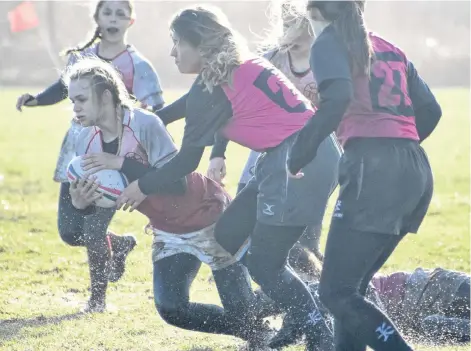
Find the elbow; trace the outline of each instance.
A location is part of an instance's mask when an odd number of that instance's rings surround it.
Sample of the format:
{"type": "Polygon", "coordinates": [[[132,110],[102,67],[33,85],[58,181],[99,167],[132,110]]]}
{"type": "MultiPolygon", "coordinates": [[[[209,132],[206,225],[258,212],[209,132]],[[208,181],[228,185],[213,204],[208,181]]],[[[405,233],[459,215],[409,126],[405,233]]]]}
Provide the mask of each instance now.
{"type": "Polygon", "coordinates": [[[345,112],[347,109],[349,105],[353,100],[354,99],[354,95],[352,83],[349,81],[341,87],[343,88],[338,90],[336,102],[339,107],[340,108],[345,112]]]}
{"type": "Polygon", "coordinates": [[[441,119],[442,115],[442,111],[441,107],[436,100],[435,103],[434,109],[437,122],[441,119]]]}
{"type": "Polygon", "coordinates": [[[329,86],[327,90],[324,95],[324,99],[327,105],[328,104],[331,110],[337,112],[334,114],[342,116],[346,111],[349,105],[354,99],[354,94],[352,82],[349,80],[340,80],[332,82],[329,86]]]}

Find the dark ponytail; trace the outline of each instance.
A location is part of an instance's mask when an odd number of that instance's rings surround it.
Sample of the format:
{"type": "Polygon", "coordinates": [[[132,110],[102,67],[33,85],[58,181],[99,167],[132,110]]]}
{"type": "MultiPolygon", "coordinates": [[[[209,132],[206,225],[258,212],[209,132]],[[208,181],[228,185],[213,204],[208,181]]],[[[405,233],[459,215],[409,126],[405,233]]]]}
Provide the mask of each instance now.
{"type": "Polygon", "coordinates": [[[64,54],[66,56],[70,55],[72,53],[82,52],[93,44],[99,39],[101,39],[101,32],[99,27],[97,26],[95,30],[94,34],[90,40],[84,44],[80,46],[80,45],[76,47],[72,48],[66,50],[64,54]]]}
{"type": "Polygon", "coordinates": [[[348,53],[351,68],[353,75],[362,74],[370,75],[371,63],[374,56],[374,52],[365,23],[363,14],[364,10],[365,0],[347,0],[345,1],[308,1],[308,8],[318,8],[321,14],[326,20],[331,22],[337,34],[344,44],[348,53]]]}

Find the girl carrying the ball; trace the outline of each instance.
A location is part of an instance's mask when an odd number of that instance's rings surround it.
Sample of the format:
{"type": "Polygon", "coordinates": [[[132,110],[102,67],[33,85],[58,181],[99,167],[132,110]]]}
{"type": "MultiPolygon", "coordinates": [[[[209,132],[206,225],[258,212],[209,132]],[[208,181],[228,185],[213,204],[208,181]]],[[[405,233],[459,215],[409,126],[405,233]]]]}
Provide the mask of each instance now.
{"type": "MultiPolygon", "coordinates": [[[[134,6],[132,1],[98,1],[94,9],[93,16],[96,26],[94,33],[90,40],[84,44],[66,51],[69,67],[81,57],[96,57],[113,65],[119,72],[127,90],[131,94],[138,100],[142,107],[158,108],[163,106],[162,91],[158,77],[154,69],[148,60],[132,46],[126,43],[126,35],[135,18],[134,6]]],[[[109,268],[108,277],[109,281],[118,281],[124,272],[124,261],[127,255],[136,245],[136,241],[132,236],[120,237],[109,231],[107,235],[109,253],[104,252],[102,248],[92,247],[94,240],[89,241],[86,245],[90,264],[92,285],[92,296],[89,306],[92,310],[101,310],[104,300],[104,290],[101,286],[107,285],[105,279],[96,272],[103,272],[105,263],[109,268]],[[108,257],[107,261],[103,263],[99,257],[108,257]]],[[[54,180],[61,183],[59,202],[67,201],[69,194],[66,172],[67,165],[75,155],[76,142],[78,135],[82,129],[80,122],[74,117],[63,141],[54,175],[54,180]]],[[[46,106],[58,103],[67,98],[68,92],[63,79],[59,80],[40,93],[34,96],[28,93],[20,96],[17,101],[17,108],[20,112],[23,106],[46,106]]],[[[96,221],[91,219],[89,224],[85,223],[85,230],[91,238],[97,237],[101,238],[103,232],[107,232],[108,225],[113,215],[113,210],[108,210],[106,215],[107,221],[96,221]],[[100,226],[94,223],[103,223],[100,226]]],[[[75,238],[60,230],[61,237],[68,245],[77,245],[75,238]]],[[[59,217],[59,227],[61,221],[59,217]]]]}
{"type": "MultiPolygon", "coordinates": [[[[237,261],[247,250],[247,243],[241,246],[236,255],[231,255],[216,242],[214,236],[215,223],[231,199],[221,186],[200,174],[194,172],[157,188],[154,195],[147,197],[137,209],[149,218],[150,223],[146,229],[154,235],[153,252],[155,305],[161,317],[168,323],[188,330],[237,336],[245,340],[253,340],[265,327],[254,318],[251,313],[255,298],[245,267],[237,261]],[[224,308],[208,304],[190,303],[189,298],[189,289],[203,261],[212,268],[216,285],[224,308]]],[[[88,185],[83,180],[72,183],[68,202],[61,202],[60,215],[61,230],[75,233],[78,246],[86,239],[86,229],[83,225],[92,214],[106,213],[108,209],[102,209],[92,204],[100,197],[93,192],[98,186],[93,180],[93,173],[103,169],[120,170],[131,182],[164,165],[176,155],[177,149],[161,120],[146,110],[131,107],[124,85],[116,72],[111,66],[93,59],[84,59],[73,65],[67,76],[69,95],[74,107],[75,116],[84,128],[77,139],[76,153],[83,158],[82,169],[89,174],[88,185]]],[[[101,223],[95,224],[104,226],[108,219],[104,214],[101,223]]],[[[105,237],[91,239],[104,244],[105,237]]]]}

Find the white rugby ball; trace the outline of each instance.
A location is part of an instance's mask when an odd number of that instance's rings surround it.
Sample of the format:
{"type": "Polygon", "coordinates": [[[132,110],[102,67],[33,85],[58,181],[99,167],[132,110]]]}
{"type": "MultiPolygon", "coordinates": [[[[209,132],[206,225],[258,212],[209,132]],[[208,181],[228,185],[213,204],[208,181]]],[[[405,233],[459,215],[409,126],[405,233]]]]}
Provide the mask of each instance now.
{"type": "MultiPolygon", "coordinates": [[[[104,195],[100,199],[96,201],[95,205],[99,207],[108,208],[115,207],[117,198],[121,195],[122,191],[128,186],[128,181],[122,172],[114,170],[101,170],[94,174],[97,178],[96,181],[100,184],[96,191],[104,195]]],[[[77,179],[81,179],[86,172],[81,168],[82,156],[77,156],[71,160],[67,168],[67,175],[69,182],[75,181],[77,179]]]]}

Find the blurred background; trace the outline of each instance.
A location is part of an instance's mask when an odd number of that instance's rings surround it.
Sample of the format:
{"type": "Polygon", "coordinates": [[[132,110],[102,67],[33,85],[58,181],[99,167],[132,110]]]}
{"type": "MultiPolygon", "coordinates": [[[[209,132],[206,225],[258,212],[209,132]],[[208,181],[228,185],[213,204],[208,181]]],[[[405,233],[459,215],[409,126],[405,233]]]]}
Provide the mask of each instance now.
{"type": "MultiPolygon", "coordinates": [[[[369,28],[391,40],[406,52],[421,74],[432,87],[442,87],[455,86],[469,87],[470,73],[470,1],[372,1],[367,4],[366,15],[369,28]]],[[[26,2],[22,1],[0,1],[0,86],[46,86],[57,78],[66,61],[59,53],[64,49],[85,41],[90,37],[94,27],[90,14],[90,5],[84,1],[33,1],[23,15],[23,21],[29,22],[22,28],[14,28],[13,18],[19,13],[14,10],[26,2]]],[[[135,1],[137,19],[129,34],[128,40],[152,62],[159,74],[165,88],[186,88],[193,78],[179,74],[169,54],[171,47],[168,24],[173,14],[179,9],[188,5],[202,2],[176,1],[135,1]]],[[[252,48],[270,26],[266,14],[268,1],[205,1],[222,8],[228,14],[234,25],[252,44],[252,48]]]]}

